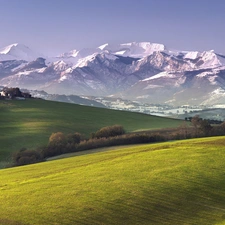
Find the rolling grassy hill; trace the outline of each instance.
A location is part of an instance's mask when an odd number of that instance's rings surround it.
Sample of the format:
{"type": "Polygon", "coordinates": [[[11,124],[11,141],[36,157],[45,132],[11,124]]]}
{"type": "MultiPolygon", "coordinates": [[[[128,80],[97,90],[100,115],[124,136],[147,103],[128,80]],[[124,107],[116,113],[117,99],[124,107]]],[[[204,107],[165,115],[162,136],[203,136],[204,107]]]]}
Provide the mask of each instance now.
{"type": "Polygon", "coordinates": [[[0,170],[0,202],[5,204],[0,204],[0,225],[41,225],[46,224],[50,225],[93,224],[130,224],[187,224],[200,225],[225,224],[225,165],[224,161],[225,149],[225,137],[206,138],[130,147],[69,158],[20,167],[0,170]]]}
{"type": "Polygon", "coordinates": [[[103,127],[106,126],[117,124],[123,125],[125,129],[129,132],[148,129],[152,129],[168,127],[175,127],[182,123],[181,121],[135,113],[105,109],[58,102],[48,101],[36,99],[32,99],[24,101],[0,101],[0,161],[6,160],[9,156],[11,152],[16,151],[24,147],[29,148],[35,148],[35,147],[47,144],[49,136],[54,132],[63,132],[68,133],[79,132],[89,138],[91,132],[94,132],[103,127]]]}

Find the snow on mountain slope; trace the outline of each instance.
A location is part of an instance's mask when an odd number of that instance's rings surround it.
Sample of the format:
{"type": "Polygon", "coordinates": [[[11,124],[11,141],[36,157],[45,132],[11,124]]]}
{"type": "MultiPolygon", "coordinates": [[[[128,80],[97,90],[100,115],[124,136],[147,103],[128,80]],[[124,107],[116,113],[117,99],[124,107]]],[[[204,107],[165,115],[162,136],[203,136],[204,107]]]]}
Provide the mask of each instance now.
{"type": "Polygon", "coordinates": [[[102,45],[97,48],[86,48],[79,50],[74,50],[64,53],[57,57],[51,58],[48,59],[49,62],[60,61],[64,61],[64,62],[79,66],[81,65],[83,61],[88,61],[84,58],[89,58],[93,55],[104,53],[110,55],[118,55],[126,57],[141,58],[145,56],[149,55],[156,51],[165,51],[166,49],[165,45],[155,43],[145,42],[135,43],[137,42],[131,42],[133,43],[117,44],[106,44],[102,45]]]}
{"type": "Polygon", "coordinates": [[[104,53],[98,54],[100,53],[95,53],[91,55],[89,55],[86,57],[79,59],[77,63],[73,68],[80,67],[80,68],[83,67],[88,66],[88,64],[94,61],[94,59],[95,61],[97,56],[102,56],[104,59],[104,63],[108,63],[109,64],[108,60],[116,60],[117,58],[116,56],[106,53],[102,54],[104,53]]]}
{"type": "MultiPolygon", "coordinates": [[[[24,68],[21,68],[12,75],[4,78],[0,82],[3,85],[9,86],[13,86],[13,83],[18,86],[25,88],[30,88],[31,83],[34,82],[33,88],[45,90],[51,93],[69,94],[102,95],[106,95],[115,91],[119,90],[123,90],[125,86],[129,86],[130,78],[129,81],[125,81],[127,74],[131,73],[130,66],[132,59],[125,59],[109,54],[102,53],[100,54],[96,53],[81,59],[78,63],[73,66],[62,61],[58,61],[50,64],[43,69],[43,73],[40,73],[40,70],[36,70],[27,68],[24,72],[24,68]],[[42,82],[41,86],[39,82],[42,82]],[[39,88],[36,87],[39,85],[39,88]],[[17,84],[22,83],[19,85],[17,84]]],[[[138,80],[137,78],[133,83],[138,80]]]]}
{"type": "Polygon", "coordinates": [[[183,59],[189,62],[193,69],[201,69],[214,68],[218,67],[225,66],[225,57],[221,55],[216,54],[213,49],[212,51],[196,52],[198,51],[185,52],[181,52],[181,57],[183,53],[183,59]]]}
{"type": "Polygon", "coordinates": [[[101,51],[107,51],[112,54],[124,56],[134,57],[135,58],[141,58],[145,56],[149,55],[156,51],[165,51],[166,49],[166,47],[164,45],[155,43],[145,42],[136,43],[138,42],[133,42],[131,43],[127,43],[114,45],[110,44],[105,44],[98,47],[101,51]]]}
{"type": "Polygon", "coordinates": [[[73,50],[62,54],[58,57],[61,58],[65,59],[68,58],[74,58],[79,59],[84,58],[95,53],[100,53],[101,51],[100,49],[96,48],[86,48],[82,49],[78,51],[79,50],[73,50]]]}
{"type": "Polygon", "coordinates": [[[200,57],[200,53],[197,51],[189,51],[191,52],[187,52],[184,57],[184,59],[192,59],[193,60],[199,57],[200,57]]]}
{"type": "Polygon", "coordinates": [[[221,104],[224,105],[225,103],[225,91],[224,89],[219,87],[220,88],[218,88],[211,92],[208,96],[209,96],[206,100],[202,102],[202,104],[209,105],[213,104],[213,105],[217,104],[221,104]]]}
{"type": "Polygon", "coordinates": [[[213,51],[198,52],[196,51],[182,51],[168,50],[164,45],[155,43],[145,42],[132,42],[121,44],[106,44],[102,45],[97,48],[87,48],[80,50],[73,50],[56,57],[45,59],[25,46],[18,44],[14,44],[6,47],[0,50],[0,85],[13,86],[30,89],[44,90],[53,94],[68,94],[100,96],[115,95],[133,100],[158,103],[183,104],[189,103],[194,104],[199,104],[203,102],[211,102],[216,98],[218,103],[225,94],[220,90],[225,90],[225,56],[217,54],[213,51]]]}
{"type": "Polygon", "coordinates": [[[202,104],[203,102],[213,104],[213,99],[209,97],[211,92],[212,93],[219,88],[221,83],[217,82],[216,80],[218,76],[211,72],[204,72],[200,70],[198,71],[191,71],[187,72],[183,71],[177,72],[168,72],[164,71],[148,78],[139,81],[135,84],[118,95],[114,96],[122,96],[126,99],[140,101],[148,103],[154,103],[178,105],[189,104],[191,105],[202,104]]]}
{"type": "Polygon", "coordinates": [[[83,58],[79,59],[77,63],[73,68],[79,67],[83,67],[88,66],[88,62],[89,63],[95,60],[95,59],[98,54],[99,53],[95,53],[90,55],[89,55],[83,58]]]}
{"type": "Polygon", "coordinates": [[[159,73],[155,75],[150,77],[143,80],[141,81],[147,81],[156,79],[161,78],[172,78],[176,77],[174,74],[166,72],[162,72],[160,73],[159,73]]]}
{"type": "Polygon", "coordinates": [[[204,68],[213,68],[221,66],[224,66],[225,64],[225,58],[221,58],[223,57],[217,55],[217,54],[213,52],[215,51],[206,51],[201,54],[201,60],[202,60],[205,62],[199,67],[204,68]]]}
{"type": "Polygon", "coordinates": [[[26,46],[21,44],[16,43],[5,47],[1,49],[0,50],[0,59],[1,61],[12,60],[22,60],[31,61],[36,59],[37,58],[42,56],[43,55],[32,50],[26,46]]]}
{"type": "Polygon", "coordinates": [[[3,49],[0,49],[0,54],[5,54],[9,53],[12,48],[18,45],[17,43],[4,47],[3,49]]]}
{"type": "Polygon", "coordinates": [[[168,53],[160,52],[154,52],[154,53],[143,58],[139,60],[135,69],[136,71],[143,70],[143,69],[148,70],[150,66],[162,71],[177,71],[188,70],[192,69],[192,66],[188,61],[184,60],[180,60],[179,58],[166,54],[168,53]]]}

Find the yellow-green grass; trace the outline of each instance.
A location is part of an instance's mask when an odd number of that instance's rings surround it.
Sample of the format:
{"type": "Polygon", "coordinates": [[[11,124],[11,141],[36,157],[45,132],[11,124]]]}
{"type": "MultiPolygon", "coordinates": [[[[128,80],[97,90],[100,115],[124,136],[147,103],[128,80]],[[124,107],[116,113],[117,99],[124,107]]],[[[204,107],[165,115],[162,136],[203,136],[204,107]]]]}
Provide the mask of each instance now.
{"type": "Polygon", "coordinates": [[[0,225],[41,225],[46,224],[50,225],[103,224],[132,224],[190,224],[197,225],[225,224],[225,137],[206,138],[131,147],[69,158],[20,167],[0,170],[0,225]]]}
{"type": "Polygon", "coordinates": [[[142,114],[91,107],[72,104],[34,99],[23,101],[0,101],[0,161],[6,158],[10,153],[25,147],[30,148],[34,148],[38,146],[47,144],[49,136],[54,132],[63,132],[67,133],[74,132],[79,132],[83,134],[87,137],[89,137],[91,132],[95,132],[102,127],[117,124],[123,125],[125,129],[129,132],[141,130],[162,128],[167,127],[175,127],[182,123],[181,121],[142,114]]]}

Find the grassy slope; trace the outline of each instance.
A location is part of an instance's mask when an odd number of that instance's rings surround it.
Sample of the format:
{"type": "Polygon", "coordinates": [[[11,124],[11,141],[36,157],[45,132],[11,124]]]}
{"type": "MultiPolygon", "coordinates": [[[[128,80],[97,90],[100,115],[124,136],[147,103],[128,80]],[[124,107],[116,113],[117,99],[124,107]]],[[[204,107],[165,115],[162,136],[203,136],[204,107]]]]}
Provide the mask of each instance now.
{"type": "Polygon", "coordinates": [[[224,161],[225,149],[225,137],[211,138],[138,146],[70,158],[16,168],[0,170],[0,202],[5,204],[0,204],[0,224],[9,225],[41,225],[46,224],[50,225],[93,224],[193,224],[203,225],[212,224],[225,224],[225,165],[224,161]]]}
{"type": "Polygon", "coordinates": [[[34,147],[47,144],[48,139],[51,133],[60,131],[66,133],[75,132],[79,132],[89,137],[90,133],[95,131],[102,127],[117,124],[123,125],[128,132],[146,129],[151,129],[165,127],[171,127],[178,126],[181,122],[177,120],[174,120],[135,113],[125,112],[99,108],[75,105],[76,104],[71,104],[31,99],[33,100],[19,101],[0,101],[0,161],[4,158],[9,155],[9,153],[20,149],[23,147],[34,148],[34,147]]]}

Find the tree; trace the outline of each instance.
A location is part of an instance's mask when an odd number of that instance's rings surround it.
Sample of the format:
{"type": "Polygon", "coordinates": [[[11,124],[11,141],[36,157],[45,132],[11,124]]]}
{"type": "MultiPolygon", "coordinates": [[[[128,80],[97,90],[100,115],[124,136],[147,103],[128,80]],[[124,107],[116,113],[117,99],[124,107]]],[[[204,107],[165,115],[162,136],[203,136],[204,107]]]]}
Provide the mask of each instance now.
{"type": "Polygon", "coordinates": [[[47,148],[44,152],[44,157],[49,157],[62,154],[66,152],[67,139],[65,135],[61,132],[56,132],[58,133],[52,133],[52,134],[49,139],[49,142],[47,148]]]}
{"type": "Polygon", "coordinates": [[[67,137],[67,142],[70,144],[79,144],[81,140],[81,134],[77,132],[73,134],[68,134],[67,137]]]}
{"type": "Polygon", "coordinates": [[[207,135],[207,137],[210,133],[212,129],[212,127],[209,122],[208,120],[202,120],[198,123],[200,123],[200,130],[205,134],[203,135],[207,135]]]}
{"type": "Polygon", "coordinates": [[[198,115],[195,115],[191,120],[192,125],[196,128],[199,128],[201,119],[198,115]]]}
{"type": "Polygon", "coordinates": [[[52,134],[49,138],[49,145],[61,145],[66,144],[66,137],[62,132],[58,132],[56,133],[52,133],[52,134]]]}
{"type": "Polygon", "coordinates": [[[201,118],[197,115],[195,115],[191,120],[191,122],[195,129],[195,136],[198,136],[199,132],[198,134],[198,128],[199,130],[201,118]]]}
{"type": "Polygon", "coordinates": [[[114,125],[112,126],[104,127],[99,130],[93,135],[91,136],[94,136],[96,138],[100,138],[105,137],[105,138],[118,136],[124,134],[125,134],[125,132],[124,128],[120,125],[114,125]]]}
{"type": "Polygon", "coordinates": [[[20,151],[13,153],[12,157],[13,163],[15,166],[19,166],[29,164],[35,163],[43,161],[43,157],[41,153],[39,151],[33,150],[28,150],[24,148],[23,147],[20,151]]]}
{"type": "Polygon", "coordinates": [[[181,137],[186,139],[188,135],[188,126],[186,122],[184,122],[179,126],[180,130],[179,128],[180,132],[179,132],[181,137]]]}
{"type": "Polygon", "coordinates": [[[211,133],[212,129],[212,127],[208,120],[204,119],[204,120],[202,119],[197,115],[193,117],[191,121],[191,122],[195,128],[196,136],[198,136],[199,132],[197,131],[200,131],[204,134],[202,135],[207,135],[207,136],[211,133]]]}

